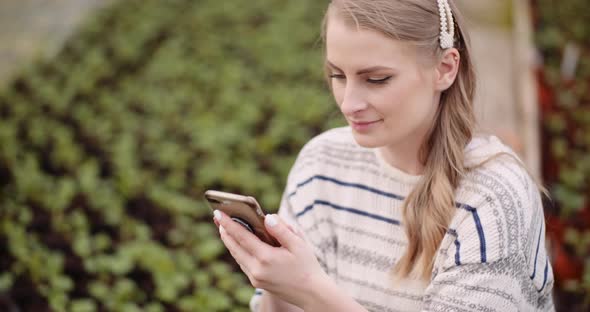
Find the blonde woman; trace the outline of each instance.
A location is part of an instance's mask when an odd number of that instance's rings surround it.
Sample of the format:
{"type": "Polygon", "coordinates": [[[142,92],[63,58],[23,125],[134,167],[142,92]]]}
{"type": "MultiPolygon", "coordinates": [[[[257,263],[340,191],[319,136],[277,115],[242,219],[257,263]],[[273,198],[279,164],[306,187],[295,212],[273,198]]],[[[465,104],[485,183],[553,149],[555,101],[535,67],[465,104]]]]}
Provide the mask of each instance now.
{"type": "Polygon", "coordinates": [[[503,311],[554,311],[552,296],[553,274],[544,244],[545,229],[540,190],[511,150],[493,136],[474,135],[475,122],[472,103],[475,89],[475,80],[466,31],[457,8],[451,0],[332,0],[327,10],[324,25],[326,75],[336,102],[350,126],[328,131],[312,139],[301,151],[290,173],[278,215],[266,216],[266,228],[283,246],[271,248],[218,210],[214,213],[222,240],[257,291],[250,304],[253,311],[503,311]]]}

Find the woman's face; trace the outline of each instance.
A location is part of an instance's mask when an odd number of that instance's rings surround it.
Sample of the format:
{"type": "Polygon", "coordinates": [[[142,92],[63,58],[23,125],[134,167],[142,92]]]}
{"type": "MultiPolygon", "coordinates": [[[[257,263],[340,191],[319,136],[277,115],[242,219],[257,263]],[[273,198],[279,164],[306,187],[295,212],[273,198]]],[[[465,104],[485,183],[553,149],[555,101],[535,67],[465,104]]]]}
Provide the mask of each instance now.
{"type": "Polygon", "coordinates": [[[336,14],[331,14],[328,21],[326,37],[327,61],[334,97],[342,113],[353,130],[354,137],[359,145],[372,148],[383,147],[403,148],[408,143],[422,142],[432,126],[438,103],[438,93],[435,89],[435,67],[428,68],[418,63],[418,59],[411,46],[370,30],[359,30],[347,24],[336,14]]]}

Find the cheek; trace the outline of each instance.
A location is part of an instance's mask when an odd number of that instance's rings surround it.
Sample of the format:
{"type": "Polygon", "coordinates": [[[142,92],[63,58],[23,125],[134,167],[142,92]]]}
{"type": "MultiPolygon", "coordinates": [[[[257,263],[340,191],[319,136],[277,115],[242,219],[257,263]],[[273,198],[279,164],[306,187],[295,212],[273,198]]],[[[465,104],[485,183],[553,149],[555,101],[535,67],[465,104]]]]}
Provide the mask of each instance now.
{"type": "Polygon", "coordinates": [[[410,123],[414,123],[427,115],[432,107],[431,98],[428,87],[424,85],[423,81],[417,80],[405,80],[403,84],[400,83],[387,89],[386,94],[379,95],[378,100],[380,104],[377,109],[396,124],[401,125],[410,123]]]}
{"type": "Polygon", "coordinates": [[[402,116],[397,117],[406,107],[408,93],[405,85],[396,84],[396,85],[387,86],[381,90],[373,92],[370,100],[374,107],[378,111],[383,115],[389,117],[394,117],[398,118],[402,116]]]}
{"type": "Polygon", "coordinates": [[[336,103],[339,108],[343,100],[344,92],[344,87],[341,83],[335,82],[333,82],[332,85],[332,93],[334,97],[336,103]]]}

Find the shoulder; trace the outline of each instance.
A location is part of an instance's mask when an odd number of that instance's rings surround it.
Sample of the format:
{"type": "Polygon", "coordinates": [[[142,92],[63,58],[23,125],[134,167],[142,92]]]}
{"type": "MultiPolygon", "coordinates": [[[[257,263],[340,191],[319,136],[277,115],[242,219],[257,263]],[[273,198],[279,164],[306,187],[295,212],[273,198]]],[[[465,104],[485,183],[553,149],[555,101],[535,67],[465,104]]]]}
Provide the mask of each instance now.
{"type": "Polygon", "coordinates": [[[485,203],[495,202],[505,208],[526,209],[525,204],[531,204],[532,197],[539,194],[538,186],[517,154],[495,137],[491,136],[473,140],[466,150],[465,155],[467,171],[457,190],[457,197],[466,201],[470,204],[485,205],[485,203]]]}
{"type": "Polygon", "coordinates": [[[501,291],[522,309],[541,304],[541,300],[549,300],[545,303],[550,305],[550,295],[553,283],[553,274],[547,250],[544,243],[545,230],[543,206],[538,186],[516,154],[494,137],[479,139],[466,149],[466,162],[471,169],[463,177],[455,194],[457,211],[443,240],[435,261],[433,275],[439,279],[463,279],[471,282],[477,280],[483,283],[479,289],[493,289],[496,294],[501,291]]]}
{"type": "Polygon", "coordinates": [[[491,136],[483,138],[475,138],[467,148],[465,154],[467,171],[460,184],[457,191],[457,197],[463,198],[469,202],[483,204],[487,202],[496,201],[500,204],[511,206],[510,199],[520,208],[533,196],[539,193],[537,185],[519,156],[495,137],[491,136]]]}
{"type": "Polygon", "coordinates": [[[453,236],[465,251],[463,262],[473,262],[488,263],[514,256],[524,259],[529,258],[531,242],[536,239],[544,221],[540,192],[536,183],[530,175],[522,162],[514,152],[494,137],[476,138],[466,150],[466,164],[471,168],[465,175],[456,191],[457,212],[450,226],[453,236]]]}

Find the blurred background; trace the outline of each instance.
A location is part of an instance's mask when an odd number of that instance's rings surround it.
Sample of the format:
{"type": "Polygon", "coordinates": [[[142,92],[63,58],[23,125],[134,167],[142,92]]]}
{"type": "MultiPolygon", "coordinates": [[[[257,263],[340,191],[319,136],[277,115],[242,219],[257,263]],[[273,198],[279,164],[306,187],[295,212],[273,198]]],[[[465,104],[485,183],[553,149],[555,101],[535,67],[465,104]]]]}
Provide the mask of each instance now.
{"type": "MultiPolygon", "coordinates": [[[[327,1],[157,0],[1,0],[0,5],[0,311],[246,311],[252,289],[222,245],[202,195],[207,188],[254,195],[269,212],[277,209],[287,174],[299,149],[307,140],[326,129],[344,124],[322,79],[322,48],[318,29],[327,1]]],[[[476,105],[482,131],[494,133],[518,152],[534,175],[543,181],[553,197],[545,203],[548,241],[556,280],[554,295],[558,311],[590,311],[590,2],[586,0],[456,0],[467,17],[479,82],[476,105]]]]}

